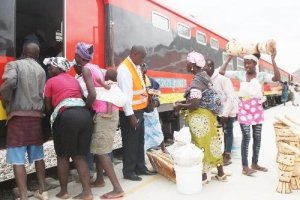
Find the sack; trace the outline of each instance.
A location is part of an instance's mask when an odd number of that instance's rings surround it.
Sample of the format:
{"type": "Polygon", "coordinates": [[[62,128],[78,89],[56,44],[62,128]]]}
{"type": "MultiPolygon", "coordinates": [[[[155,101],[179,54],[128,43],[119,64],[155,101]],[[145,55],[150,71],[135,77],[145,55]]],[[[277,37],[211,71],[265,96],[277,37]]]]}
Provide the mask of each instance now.
{"type": "Polygon", "coordinates": [[[221,101],[222,102],[221,94],[220,96],[217,91],[216,91],[212,88],[208,88],[202,92],[202,96],[200,101],[200,105],[199,106],[203,108],[208,109],[213,112],[213,113],[217,115],[221,113],[223,108],[221,101]]]}

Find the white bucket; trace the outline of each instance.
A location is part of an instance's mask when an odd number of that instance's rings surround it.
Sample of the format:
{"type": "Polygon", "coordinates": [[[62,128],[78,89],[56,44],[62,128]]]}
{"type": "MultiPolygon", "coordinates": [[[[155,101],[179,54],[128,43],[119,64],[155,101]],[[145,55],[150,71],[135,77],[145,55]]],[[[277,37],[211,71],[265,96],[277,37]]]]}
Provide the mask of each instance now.
{"type": "Polygon", "coordinates": [[[201,164],[193,166],[187,167],[183,167],[176,165],[174,167],[176,175],[176,184],[177,190],[179,193],[186,194],[196,194],[201,192],[202,188],[202,162],[201,164]]]}

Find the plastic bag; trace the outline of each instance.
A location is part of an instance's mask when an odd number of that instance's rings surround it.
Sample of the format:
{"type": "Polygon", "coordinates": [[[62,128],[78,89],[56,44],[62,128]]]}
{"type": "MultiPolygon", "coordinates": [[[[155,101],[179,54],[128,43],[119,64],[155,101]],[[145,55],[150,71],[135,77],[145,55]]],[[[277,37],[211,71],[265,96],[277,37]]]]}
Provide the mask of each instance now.
{"type": "Polygon", "coordinates": [[[171,155],[174,160],[175,165],[181,166],[185,166],[185,167],[189,166],[193,166],[198,165],[202,162],[204,155],[201,149],[200,149],[193,144],[187,144],[189,145],[185,145],[175,148],[171,153],[171,155]]]}
{"type": "Polygon", "coordinates": [[[191,134],[189,128],[190,127],[184,127],[182,128],[181,128],[179,132],[175,131],[174,132],[174,142],[177,142],[183,144],[190,144],[191,142],[191,134]]]}

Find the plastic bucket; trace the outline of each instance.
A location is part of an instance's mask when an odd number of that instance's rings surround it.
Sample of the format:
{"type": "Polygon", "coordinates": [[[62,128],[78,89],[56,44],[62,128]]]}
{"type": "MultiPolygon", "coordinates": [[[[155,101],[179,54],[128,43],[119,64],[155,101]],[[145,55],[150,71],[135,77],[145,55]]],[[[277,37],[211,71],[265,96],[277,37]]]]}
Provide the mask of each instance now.
{"type": "Polygon", "coordinates": [[[201,192],[202,188],[202,162],[201,164],[193,166],[188,167],[184,167],[176,165],[174,167],[176,175],[176,184],[177,190],[179,193],[186,194],[196,194],[201,192]]]}

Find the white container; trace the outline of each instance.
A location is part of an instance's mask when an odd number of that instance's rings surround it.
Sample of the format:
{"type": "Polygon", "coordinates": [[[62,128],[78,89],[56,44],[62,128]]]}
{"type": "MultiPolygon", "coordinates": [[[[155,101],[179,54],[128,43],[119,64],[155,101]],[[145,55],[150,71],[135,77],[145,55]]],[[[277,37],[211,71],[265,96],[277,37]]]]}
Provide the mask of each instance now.
{"type": "Polygon", "coordinates": [[[202,162],[201,164],[193,166],[185,167],[174,165],[174,167],[176,175],[176,184],[177,190],[179,193],[186,194],[196,194],[201,192],[202,188],[202,162]]]}

